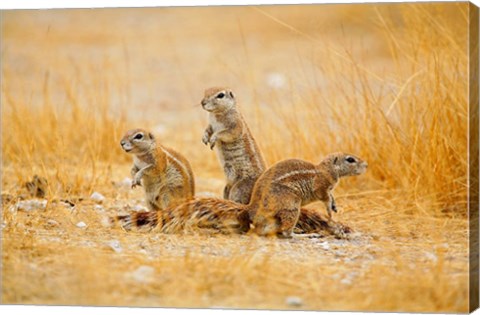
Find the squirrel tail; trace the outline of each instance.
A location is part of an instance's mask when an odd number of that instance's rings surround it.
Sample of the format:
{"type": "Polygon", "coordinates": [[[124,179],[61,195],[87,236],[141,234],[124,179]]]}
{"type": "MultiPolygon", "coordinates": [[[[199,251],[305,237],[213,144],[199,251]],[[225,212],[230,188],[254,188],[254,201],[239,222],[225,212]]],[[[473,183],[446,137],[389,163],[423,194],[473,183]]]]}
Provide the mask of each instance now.
{"type": "MultiPolygon", "coordinates": [[[[228,200],[212,198],[201,198],[191,200],[177,206],[163,210],[146,212],[135,212],[128,215],[117,216],[117,220],[124,229],[128,231],[134,229],[143,230],[145,229],[150,230],[158,226],[161,232],[168,233],[174,233],[182,231],[205,229],[228,234],[240,234],[248,231],[248,225],[243,222],[242,218],[247,212],[247,206],[228,200]]],[[[353,232],[351,228],[343,224],[330,220],[320,212],[313,209],[301,208],[299,217],[293,233],[300,234],[310,234],[314,233],[324,235],[333,235],[339,238],[345,238],[347,234],[353,232]]]]}
{"type": "Polygon", "coordinates": [[[128,231],[132,230],[133,228],[138,229],[151,229],[157,226],[158,222],[158,213],[155,211],[146,212],[144,211],[142,212],[133,212],[127,215],[120,215],[116,217],[117,220],[124,229],[128,231]]]}
{"type": "Polygon", "coordinates": [[[140,229],[152,229],[158,226],[162,232],[171,233],[187,230],[198,229],[210,229],[219,231],[225,233],[241,233],[242,231],[238,218],[238,214],[245,210],[246,206],[232,201],[213,198],[202,198],[191,200],[171,208],[163,210],[147,212],[138,212],[115,217],[125,230],[140,229]]]}
{"type": "Polygon", "coordinates": [[[162,231],[167,233],[172,232],[176,232],[181,230],[204,229],[209,229],[219,231],[223,233],[240,233],[241,227],[237,216],[244,210],[246,206],[229,200],[210,198],[202,198],[193,200],[178,206],[170,211],[167,211],[163,217],[164,221],[162,231]]]}

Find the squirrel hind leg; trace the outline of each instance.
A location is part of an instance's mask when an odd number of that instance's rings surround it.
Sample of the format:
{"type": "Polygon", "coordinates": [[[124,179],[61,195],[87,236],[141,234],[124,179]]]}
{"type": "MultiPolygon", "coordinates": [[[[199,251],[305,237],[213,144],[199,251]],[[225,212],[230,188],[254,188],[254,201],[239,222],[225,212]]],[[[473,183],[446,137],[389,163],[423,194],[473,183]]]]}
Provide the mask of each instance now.
{"type": "Polygon", "coordinates": [[[245,178],[235,183],[230,189],[228,199],[243,204],[249,204],[254,185],[255,185],[255,179],[249,178],[245,178]]]}
{"type": "Polygon", "coordinates": [[[260,218],[256,215],[254,222],[253,220],[254,229],[253,229],[255,233],[256,234],[260,236],[272,236],[278,233],[278,227],[275,221],[267,218],[262,217],[260,218]]]}
{"type": "Polygon", "coordinates": [[[250,217],[249,211],[247,210],[243,210],[238,214],[237,218],[239,225],[239,231],[242,233],[247,233],[250,229],[251,222],[250,217]]]}
{"type": "Polygon", "coordinates": [[[157,211],[162,210],[167,207],[163,206],[168,203],[168,196],[165,195],[165,194],[162,196],[159,194],[154,197],[156,198],[147,198],[147,207],[149,210],[150,211],[157,211]]]}
{"type": "Polygon", "coordinates": [[[298,220],[300,212],[298,209],[282,209],[277,212],[275,216],[277,223],[278,228],[277,235],[283,238],[288,238],[292,237],[293,231],[298,220]]]}

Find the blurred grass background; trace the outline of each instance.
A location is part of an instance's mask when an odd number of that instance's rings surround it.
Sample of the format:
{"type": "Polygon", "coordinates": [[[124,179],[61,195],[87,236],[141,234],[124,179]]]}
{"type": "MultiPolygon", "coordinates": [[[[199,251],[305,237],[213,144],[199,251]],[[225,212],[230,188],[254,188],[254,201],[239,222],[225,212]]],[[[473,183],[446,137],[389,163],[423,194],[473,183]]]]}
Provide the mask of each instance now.
{"type": "MultiPolygon", "coordinates": [[[[23,183],[37,173],[49,181],[48,199],[88,195],[99,190],[111,201],[141,199],[141,192],[119,192],[111,181],[120,181],[129,174],[130,158],[120,150],[119,141],[125,130],[136,127],[150,128],[162,143],[181,152],[191,161],[200,190],[220,194],[223,176],[215,155],[199,141],[207,124],[206,113],[199,106],[204,89],[213,86],[230,86],[236,94],[240,107],[269,165],[282,159],[296,157],[316,162],[329,152],[348,151],[369,161],[369,171],[361,177],[348,179],[336,189],[343,212],[336,217],[373,239],[378,260],[361,273],[358,285],[322,296],[322,303],[311,302],[308,308],[391,311],[465,311],[467,303],[468,3],[363,4],[362,5],[334,5],[255,6],[255,7],[190,7],[190,8],[24,10],[2,12],[2,193],[20,195],[23,183]],[[436,259],[428,262],[412,253],[427,251],[436,259]]],[[[143,238],[159,237],[104,231],[100,225],[89,230],[89,235],[75,233],[69,215],[50,205],[40,218],[3,211],[3,302],[213,306],[201,298],[206,288],[191,293],[189,301],[180,298],[183,280],[168,284],[168,294],[161,284],[146,289],[148,292],[133,292],[127,288],[117,296],[97,294],[104,289],[90,289],[80,294],[83,298],[63,297],[55,293],[79,283],[66,275],[54,276],[55,286],[47,299],[40,286],[29,281],[37,276],[28,263],[37,256],[52,257],[62,244],[41,242],[42,220],[53,217],[63,223],[64,236],[73,246],[72,253],[86,255],[96,253],[96,249],[76,246],[92,238],[100,240],[112,233],[130,245],[143,238]],[[155,295],[157,289],[170,296],[162,303],[144,296],[155,295]]],[[[188,261],[186,257],[171,268],[192,269],[194,277],[212,276],[212,298],[217,304],[228,300],[227,307],[283,307],[277,299],[291,288],[287,282],[271,291],[270,276],[283,279],[297,267],[282,256],[255,269],[242,260],[243,254],[212,261],[209,256],[188,261]],[[254,287],[265,300],[261,303],[243,294],[254,287]],[[215,289],[215,285],[229,288],[234,298],[226,299],[215,289]],[[222,268],[238,266],[238,275],[218,275],[222,268]],[[238,278],[251,272],[251,281],[238,278]],[[267,275],[260,283],[258,274],[267,275]]],[[[74,254],[67,263],[77,271],[76,276],[96,269],[114,287],[118,280],[110,275],[109,260],[115,259],[106,254],[94,260],[79,260],[74,254]]],[[[336,288],[314,269],[320,258],[306,259],[303,274],[295,274],[297,282],[305,285],[305,279],[318,279],[318,283],[300,287],[313,301],[323,285],[336,288]]],[[[98,216],[88,204],[80,208],[81,218],[94,227],[98,216]]],[[[237,246],[226,239],[206,238],[200,241],[229,247],[237,246]]],[[[164,274],[172,262],[162,260],[154,264],[164,274]]],[[[196,248],[195,239],[179,238],[184,246],[196,248]]],[[[65,266],[54,262],[48,269],[56,275],[65,266]]],[[[119,273],[134,262],[117,261],[119,273]]],[[[325,273],[347,272],[341,264],[325,273]]],[[[355,244],[345,245],[354,256],[355,244]]],[[[249,261],[258,254],[250,248],[249,261]]],[[[58,231],[45,232],[58,238],[58,231]]],[[[190,289],[198,283],[186,282],[190,289]]]]}

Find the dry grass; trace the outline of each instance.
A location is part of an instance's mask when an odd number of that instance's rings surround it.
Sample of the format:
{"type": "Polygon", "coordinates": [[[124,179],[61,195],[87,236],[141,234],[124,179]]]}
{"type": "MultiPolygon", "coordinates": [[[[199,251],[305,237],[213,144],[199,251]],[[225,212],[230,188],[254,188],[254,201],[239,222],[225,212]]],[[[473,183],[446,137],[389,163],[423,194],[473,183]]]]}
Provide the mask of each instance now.
{"type": "Polygon", "coordinates": [[[4,202],[2,214],[2,303],[16,303],[269,308],[288,308],[286,297],[301,296],[304,309],[465,312],[468,308],[467,193],[468,80],[467,31],[468,4],[464,3],[436,4],[326,5],[307,7],[264,7],[43,11],[2,12],[2,194],[24,195],[23,183],[36,174],[47,178],[49,185],[47,209],[26,213],[12,208],[16,201],[4,202]],[[215,156],[199,141],[207,119],[198,104],[204,89],[213,85],[228,85],[237,92],[242,110],[269,164],[292,156],[314,161],[333,151],[349,151],[368,160],[370,166],[367,175],[346,180],[337,187],[338,204],[341,210],[336,219],[352,226],[358,233],[352,240],[316,239],[276,240],[237,236],[135,234],[101,225],[103,218],[142,202],[142,193],[113,185],[129,175],[129,159],[117,143],[125,130],[142,125],[153,130],[164,144],[176,148],[191,160],[200,192],[210,191],[220,195],[223,178],[215,156]],[[87,197],[95,190],[108,197],[100,211],[87,197]],[[84,198],[73,210],[52,201],[58,198],[84,198]],[[139,266],[149,266],[146,279],[134,275],[139,266]],[[124,250],[115,253],[108,243],[116,239],[124,250]],[[81,220],[89,226],[82,230],[74,225],[81,220]],[[47,220],[54,220],[59,224],[51,227],[47,220]]]}

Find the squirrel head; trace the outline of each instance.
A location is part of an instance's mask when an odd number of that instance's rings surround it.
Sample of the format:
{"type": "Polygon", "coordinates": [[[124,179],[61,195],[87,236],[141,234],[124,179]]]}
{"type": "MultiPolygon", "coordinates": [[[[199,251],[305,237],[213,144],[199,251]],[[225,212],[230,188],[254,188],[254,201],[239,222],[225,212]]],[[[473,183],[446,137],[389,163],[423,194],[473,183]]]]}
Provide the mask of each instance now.
{"type": "Polygon", "coordinates": [[[368,166],[367,162],[356,156],[351,154],[338,152],[340,153],[334,153],[329,155],[323,160],[321,164],[327,164],[337,173],[339,177],[359,175],[365,173],[368,166]]]}
{"type": "Polygon", "coordinates": [[[230,89],[226,88],[210,88],[205,91],[204,97],[201,102],[202,108],[209,112],[218,112],[216,113],[224,112],[229,110],[236,105],[236,101],[235,97],[233,93],[230,89]]]}
{"type": "Polygon", "coordinates": [[[145,153],[151,150],[155,145],[155,139],[152,133],[142,129],[133,129],[126,132],[120,143],[123,150],[128,153],[135,154],[140,154],[145,153]]]}

